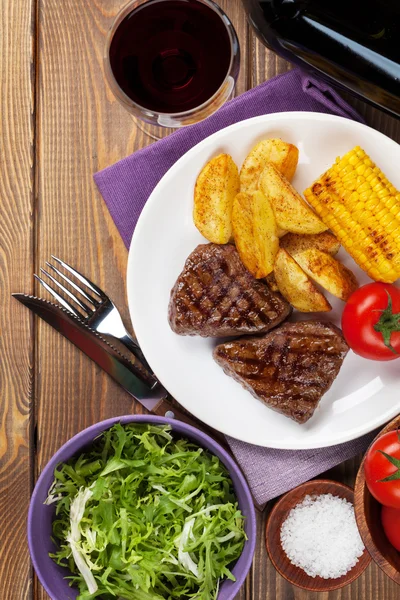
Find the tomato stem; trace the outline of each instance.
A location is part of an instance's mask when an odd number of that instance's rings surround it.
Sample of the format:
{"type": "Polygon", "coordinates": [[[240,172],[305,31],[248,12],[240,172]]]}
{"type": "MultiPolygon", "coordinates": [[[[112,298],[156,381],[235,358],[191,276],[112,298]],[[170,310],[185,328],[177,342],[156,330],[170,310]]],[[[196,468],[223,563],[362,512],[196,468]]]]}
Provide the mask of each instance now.
{"type": "Polygon", "coordinates": [[[384,345],[395,354],[399,354],[393,347],[390,342],[392,332],[400,331],[400,313],[393,313],[392,304],[392,299],[390,293],[386,290],[385,290],[388,296],[388,304],[386,308],[381,310],[381,315],[377,323],[373,326],[376,331],[382,334],[384,345]]]}
{"type": "Polygon", "coordinates": [[[381,450],[378,450],[390,463],[397,467],[397,469],[394,473],[389,476],[384,478],[378,481],[382,482],[386,482],[400,479],[400,459],[397,459],[394,457],[381,450]]]}

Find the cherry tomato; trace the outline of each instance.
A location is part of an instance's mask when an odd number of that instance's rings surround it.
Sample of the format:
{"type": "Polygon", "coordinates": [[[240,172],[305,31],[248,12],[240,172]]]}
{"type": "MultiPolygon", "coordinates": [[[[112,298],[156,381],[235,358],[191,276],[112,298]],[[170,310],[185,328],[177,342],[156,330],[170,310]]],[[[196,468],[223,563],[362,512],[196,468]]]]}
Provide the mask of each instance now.
{"type": "Polygon", "coordinates": [[[361,287],[352,294],[345,306],[342,317],[342,328],[345,339],[354,352],[366,358],[383,361],[392,360],[400,357],[400,289],[390,284],[376,282],[361,287]]]}
{"type": "Polygon", "coordinates": [[[384,531],[389,541],[396,549],[400,551],[400,509],[395,509],[390,507],[382,506],[381,519],[384,531]]]}
{"type": "Polygon", "coordinates": [[[366,483],[370,492],[381,504],[398,509],[400,509],[400,431],[396,430],[385,434],[379,437],[372,445],[368,451],[365,459],[364,468],[366,483]]]}

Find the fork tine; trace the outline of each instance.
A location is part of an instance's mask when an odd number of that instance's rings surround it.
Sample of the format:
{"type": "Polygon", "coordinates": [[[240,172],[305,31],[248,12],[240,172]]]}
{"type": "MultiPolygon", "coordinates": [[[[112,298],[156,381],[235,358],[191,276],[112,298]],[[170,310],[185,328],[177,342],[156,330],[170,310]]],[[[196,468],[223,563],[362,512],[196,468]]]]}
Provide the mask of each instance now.
{"type": "Polygon", "coordinates": [[[40,268],[41,272],[45,275],[57,286],[74,302],[89,316],[92,315],[93,311],[92,309],[88,307],[85,303],[80,300],[62,284],[58,281],[44,269],[40,268]]]}
{"type": "Polygon", "coordinates": [[[54,266],[50,263],[46,261],[46,265],[52,269],[57,275],[63,279],[74,289],[82,295],[85,299],[91,303],[92,303],[96,308],[99,304],[100,303],[87,293],[75,283],[64,274],[60,271],[54,266]]]}
{"type": "Polygon", "coordinates": [[[34,276],[43,286],[66,310],[70,312],[77,317],[82,318],[82,315],[75,310],[70,303],[61,296],[50,286],[40,277],[35,273],[34,276]]]}
{"type": "Polygon", "coordinates": [[[80,282],[87,286],[90,290],[98,295],[101,299],[106,299],[104,292],[93,283],[69,265],[60,259],[53,255],[50,256],[63,267],[76,277],[80,282]]]}

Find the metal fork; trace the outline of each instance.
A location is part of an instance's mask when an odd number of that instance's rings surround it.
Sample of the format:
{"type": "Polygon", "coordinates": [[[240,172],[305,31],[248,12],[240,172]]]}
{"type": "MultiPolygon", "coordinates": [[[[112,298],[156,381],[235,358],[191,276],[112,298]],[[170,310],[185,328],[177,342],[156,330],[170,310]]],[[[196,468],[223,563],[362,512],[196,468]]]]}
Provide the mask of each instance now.
{"type": "Polygon", "coordinates": [[[35,273],[35,277],[52,296],[67,310],[82,320],[92,329],[103,335],[110,336],[118,339],[125,347],[129,349],[140,362],[151,372],[150,368],[135,338],[130,335],[124,325],[120,313],[110,298],[96,285],[68,264],[51,254],[52,259],[58,263],[62,268],[70,273],[73,277],[90,290],[91,294],[76,283],[51,263],[46,261],[48,267],[86,300],[86,303],[66,287],[45,269],[40,268],[41,273],[45,276],[67,296],[77,307],[73,305],[55,289],[35,273]]]}

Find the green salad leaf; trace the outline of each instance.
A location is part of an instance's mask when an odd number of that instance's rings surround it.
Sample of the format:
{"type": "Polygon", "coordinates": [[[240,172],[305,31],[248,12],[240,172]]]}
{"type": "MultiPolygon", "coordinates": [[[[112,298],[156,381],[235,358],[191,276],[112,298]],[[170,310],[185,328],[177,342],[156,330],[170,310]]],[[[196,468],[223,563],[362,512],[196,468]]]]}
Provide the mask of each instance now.
{"type": "Polygon", "coordinates": [[[229,474],[217,457],[186,439],[173,438],[170,427],[138,423],[123,425],[117,424],[105,432],[80,456],[58,466],[46,503],[56,503],[56,515],[53,522],[53,535],[59,551],[49,555],[60,565],[68,567],[71,572],[70,582],[79,588],[78,600],[104,599],[135,600],[192,599],[211,600],[217,597],[220,581],[224,578],[235,580],[230,568],[241,554],[245,540],[244,519],[239,509],[229,474]]]}

